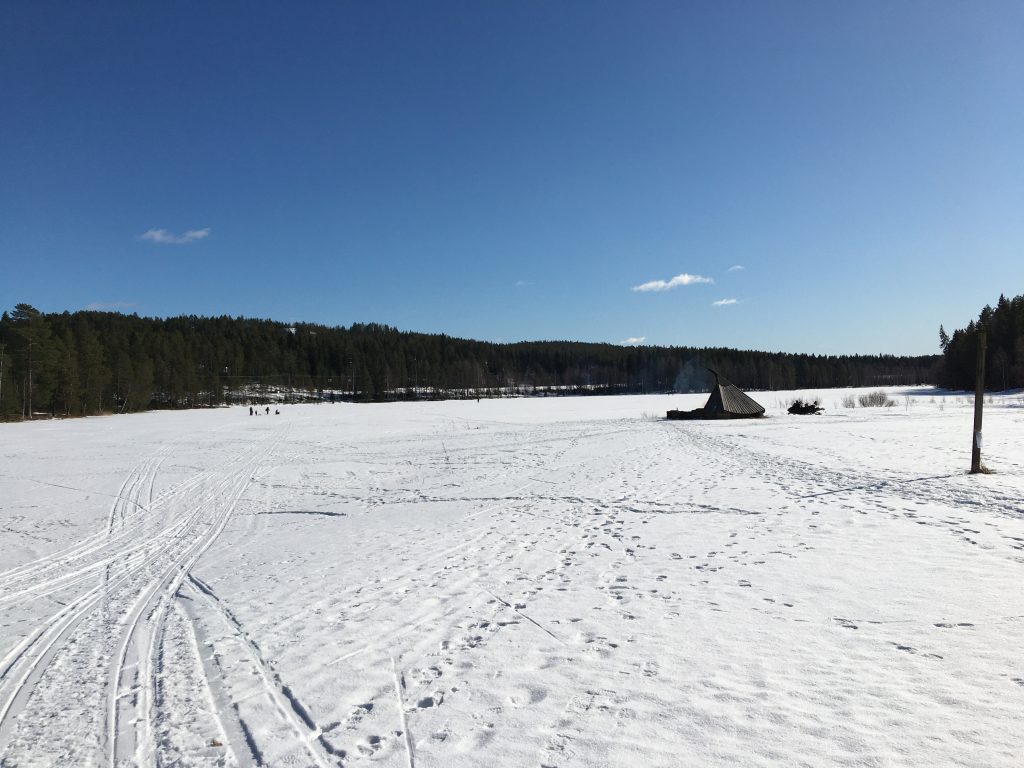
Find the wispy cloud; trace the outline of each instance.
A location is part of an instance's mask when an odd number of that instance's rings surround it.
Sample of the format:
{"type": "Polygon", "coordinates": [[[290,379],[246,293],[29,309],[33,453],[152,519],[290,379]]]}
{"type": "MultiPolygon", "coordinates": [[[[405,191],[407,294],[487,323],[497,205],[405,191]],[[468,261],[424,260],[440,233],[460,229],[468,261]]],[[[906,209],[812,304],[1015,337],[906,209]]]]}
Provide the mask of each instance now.
{"type": "Polygon", "coordinates": [[[88,311],[103,311],[125,309],[134,308],[138,305],[130,302],[117,301],[113,302],[94,302],[86,305],[84,309],[88,311]]]}
{"type": "Polygon", "coordinates": [[[633,287],[632,290],[636,292],[653,292],[664,291],[681,286],[704,283],[713,283],[713,279],[702,276],[683,273],[673,277],[669,280],[653,280],[633,287]]]}
{"type": "Polygon", "coordinates": [[[619,342],[619,345],[623,345],[626,346],[642,344],[646,339],[646,337],[629,337],[619,342]]]}
{"type": "Polygon", "coordinates": [[[718,307],[735,305],[740,302],[736,298],[727,298],[712,302],[712,306],[718,307]]]}
{"type": "Polygon", "coordinates": [[[745,270],[745,266],[736,264],[738,265],[729,266],[728,271],[731,272],[741,271],[745,270]]]}
{"type": "Polygon", "coordinates": [[[155,243],[164,244],[185,244],[208,237],[211,231],[210,227],[196,230],[189,230],[180,235],[176,235],[165,229],[151,229],[142,234],[139,239],[147,240],[155,243]]]}
{"type": "Polygon", "coordinates": [[[533,282],[525,280],[517,280],[515,283],[515,287],[521,287],[532,286],[533,282]]]}

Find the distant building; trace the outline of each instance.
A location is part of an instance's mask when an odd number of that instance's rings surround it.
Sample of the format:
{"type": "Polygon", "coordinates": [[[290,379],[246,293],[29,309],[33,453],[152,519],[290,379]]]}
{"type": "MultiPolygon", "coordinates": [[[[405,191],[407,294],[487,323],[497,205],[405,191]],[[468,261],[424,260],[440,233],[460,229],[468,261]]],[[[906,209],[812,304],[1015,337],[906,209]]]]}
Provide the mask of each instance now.
{"type": "Polygon", "coordinates": [[[715,378],[715,385],[704,407],[690,411],[669,410],[666,418],[678,420],[753,418],[762,417],[765,412],[764,408],[733,384],[720,375],[716,370],[708,368],[715,378]]]}

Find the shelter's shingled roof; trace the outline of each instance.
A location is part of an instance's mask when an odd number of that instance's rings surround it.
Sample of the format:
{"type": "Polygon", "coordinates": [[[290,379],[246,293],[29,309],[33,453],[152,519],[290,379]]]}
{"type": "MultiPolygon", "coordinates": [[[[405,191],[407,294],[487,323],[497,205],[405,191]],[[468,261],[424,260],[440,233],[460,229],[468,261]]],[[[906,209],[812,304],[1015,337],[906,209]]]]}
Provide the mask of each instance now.
{"type": "Polygon", "coordinates": [[[716,384],[703,409],[709,414],[720,413],[727,413],[742,416],[753,416],[765,414],[764,408],[713,369],[708,369],[715,376],[716,384]]]}

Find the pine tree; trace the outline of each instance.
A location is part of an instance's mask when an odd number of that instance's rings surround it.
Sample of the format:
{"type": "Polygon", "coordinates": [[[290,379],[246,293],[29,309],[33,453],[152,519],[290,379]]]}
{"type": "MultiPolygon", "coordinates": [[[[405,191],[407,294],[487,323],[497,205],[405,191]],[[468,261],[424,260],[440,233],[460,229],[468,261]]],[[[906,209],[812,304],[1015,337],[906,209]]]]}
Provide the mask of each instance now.
{"type": "Polygon", "coordinates": [[[19,342],[15,347],[22,357],[24,378],[23,397],[23,417],[31,420],[36,405],[42,403],[49,404],[52,399],[53,382],[49,376],[53,350],[51,346],[50,330],[46,319],[41,312],[29,304],[18,303],[10,316],[13,326],[15,339],[19,342]]]}

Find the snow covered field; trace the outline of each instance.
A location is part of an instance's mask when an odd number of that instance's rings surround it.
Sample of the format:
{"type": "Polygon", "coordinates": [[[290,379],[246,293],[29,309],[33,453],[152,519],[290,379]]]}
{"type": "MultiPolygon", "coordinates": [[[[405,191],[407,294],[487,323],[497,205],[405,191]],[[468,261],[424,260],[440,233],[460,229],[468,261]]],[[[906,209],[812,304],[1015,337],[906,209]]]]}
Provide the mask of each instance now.
{"type": "Polygon", "coordinates": [[[985,460],[998,474],[968,477],[972,400],[923,390],[893,390],[896,408],[842,409],[843,392],[821,392],[827,413],[817,417],[788,416],[788,393],[754,393],[772,418],[751,422],[667,422],[650,416],[703,404],[701,395],[284,407],[280,416],[250,417],[244,408],[0,425],[0,757],[1,765],[534,766],[1021,766],[1024,755],[1024,404],[1020,395],[995,397],[985,413],[985,460]]]}

